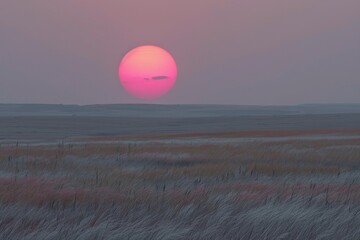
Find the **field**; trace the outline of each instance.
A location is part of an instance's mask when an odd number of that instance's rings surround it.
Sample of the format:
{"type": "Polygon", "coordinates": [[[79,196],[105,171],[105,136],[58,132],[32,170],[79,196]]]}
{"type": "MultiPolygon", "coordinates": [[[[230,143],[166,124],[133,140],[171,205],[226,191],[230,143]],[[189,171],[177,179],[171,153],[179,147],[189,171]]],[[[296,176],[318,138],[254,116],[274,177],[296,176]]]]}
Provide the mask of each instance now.
{"type": "Polygon", "coordinates": [[[20,116],[2,113],[0,119],[0,239],[360,239],[360,120],[360,113],[288,114],[260,114],[255,116],[247,114],[232,116],[229,109],[223,116],[214,116],[207,112],[201,116],[185,115],[184,119],[177,116],[172,118],[134,115],[129,118],[118,116],[50,116],[45,114],[36,116],[20,116]]]}

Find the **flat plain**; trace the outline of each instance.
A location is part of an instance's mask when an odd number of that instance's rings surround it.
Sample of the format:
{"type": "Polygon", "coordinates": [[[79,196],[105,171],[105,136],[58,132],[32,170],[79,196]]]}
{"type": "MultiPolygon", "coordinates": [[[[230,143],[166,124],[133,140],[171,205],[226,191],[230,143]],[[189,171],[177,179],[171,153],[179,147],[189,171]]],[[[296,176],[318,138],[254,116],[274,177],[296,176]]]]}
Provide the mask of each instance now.
{"type": "Polygon", "coordinates": [[[0,239],[360,239],[360,106],[356,105],[310,105],[275,107],[245,106],[222,106],[180,105],[174,106],[152,105],[108,105],[82,106],[50,105],[0,105],[0,239]]]}

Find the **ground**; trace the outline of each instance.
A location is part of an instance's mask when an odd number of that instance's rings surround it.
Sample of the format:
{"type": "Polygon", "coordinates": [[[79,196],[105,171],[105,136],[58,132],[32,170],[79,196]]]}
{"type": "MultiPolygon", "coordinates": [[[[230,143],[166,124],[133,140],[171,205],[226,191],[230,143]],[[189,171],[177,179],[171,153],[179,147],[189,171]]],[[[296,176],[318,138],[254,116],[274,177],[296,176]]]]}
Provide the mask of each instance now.
{"type": "Polygon", "coordinates": [[[360,117],[358,113],[289,114],[232,116],[227,111],[225,116],[207,116],[160,117],[82,116],[0,116],[1,141],[0,152],[0,239],[360,239],[360,137],[360,117]]]}

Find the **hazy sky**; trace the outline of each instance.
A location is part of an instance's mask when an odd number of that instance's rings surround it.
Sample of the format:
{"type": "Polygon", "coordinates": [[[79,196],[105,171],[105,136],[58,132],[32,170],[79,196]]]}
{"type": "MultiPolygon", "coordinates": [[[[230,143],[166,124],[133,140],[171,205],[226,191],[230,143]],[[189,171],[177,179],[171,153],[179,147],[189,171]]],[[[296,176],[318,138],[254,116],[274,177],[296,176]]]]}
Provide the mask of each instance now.
{"type": "Polygon", "coordinates": [[[0,103],[71,103],[82,104],[105,103],[137,103],[145,101],[137,100],[125,92],[118,81],[118,64],[125,53],[138,45],[153,44],[167,49],[176,59],[179,70],[179,77],[175,87],[170,93],[150,103],[271,104],[326,103],[360,102],[360,0],[352,0],[180,0],[176,1],[164,0],[60,0],[56,1],[42,0],[0,0],[0,103]]]}

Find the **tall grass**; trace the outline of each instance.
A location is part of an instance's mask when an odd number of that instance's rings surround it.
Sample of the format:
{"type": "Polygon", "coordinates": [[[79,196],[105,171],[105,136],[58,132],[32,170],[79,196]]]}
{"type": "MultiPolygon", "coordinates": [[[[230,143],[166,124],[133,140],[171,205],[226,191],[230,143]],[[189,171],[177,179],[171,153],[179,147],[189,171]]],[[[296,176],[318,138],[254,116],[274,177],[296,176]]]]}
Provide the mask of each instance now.
{"type": "Polygon", "coordinates": [[[57,145],[30,146],[21,142],[11,145],[1,145],[0,152],[0,239],[359,239],[360,183],[359,179],[360,139],[283,139],[230,142],[215,145],[211,141],[199,144],[172,141],[169,137],[167,142],[146,141],[134,142],[107,142],[71,143],[61,142],[57,145]]]}

